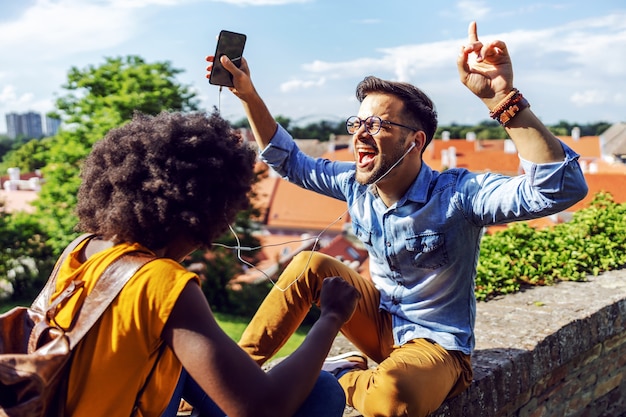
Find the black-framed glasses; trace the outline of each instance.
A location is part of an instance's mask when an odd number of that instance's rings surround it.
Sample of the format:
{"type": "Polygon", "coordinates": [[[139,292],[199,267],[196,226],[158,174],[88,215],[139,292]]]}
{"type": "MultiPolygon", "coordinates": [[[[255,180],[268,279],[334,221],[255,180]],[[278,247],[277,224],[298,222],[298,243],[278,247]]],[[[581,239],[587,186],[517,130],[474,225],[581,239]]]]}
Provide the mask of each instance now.
{"type": "Polygon", "coordinates": [[[357,116],[352,116],[347,119],[346,124],[346,128],[349,134],[354,134],[358,131],[362,124],[364,124],[366,132],[371,135],[376,135],[384,124],[397,126],[405,128],[414,131],[419,131],[419,129],[394,122],[382,119],[378,116],[368,116],[365,120],[361,119],[357,116]]]}

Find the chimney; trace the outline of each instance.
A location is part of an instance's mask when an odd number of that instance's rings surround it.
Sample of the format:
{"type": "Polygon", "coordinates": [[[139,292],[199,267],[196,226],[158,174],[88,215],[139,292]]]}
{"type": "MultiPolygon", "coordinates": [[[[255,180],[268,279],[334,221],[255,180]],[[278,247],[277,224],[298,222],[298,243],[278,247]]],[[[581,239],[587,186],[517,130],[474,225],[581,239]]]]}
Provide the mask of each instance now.
{"type": "Polygon", "coordinates": [[[507,154],[513,154],[517,153],[517,150],[514,142],[510,139],[505,139],[504,142],[504,152],[507,154]]]}
{"type": "Polygon", "coordinates": [[[446,169],[450,167],[450,163],[448,155],[448,151],[447,149],[443,149],[442,151],[441,149],[441,165],[442,169],[446,169]]]}
{"type": "Polygon", "coordinates": [[[7,173],[8,171],[10,181],[19,181],[20,179],[20,169],[17,167],[10,167],[12,168],[8,168],[7,173]]]}
{"type": "Polygon", "coordinates": [[[571,133],[572,138],[574,141],[578,141],[580,139],[581,131],[579,127],[573,127],[571,133]]]}
{"type": "Polygon", "coordinates": [[[328,151],[330,153],[334,153],[336,149],[336,135],[333,133],[332,132],[329,136],[328,151]]]}
{"type": "Polygon", "coordinates": [[[585,160],[581,159],[579,162],[581,169],[583,173],[588,173],[589,171],[589,164],[587,160],[585,160]]]}
{"type": "Polygon", "coordinates": [[[448,148],[448,154],[449,164],[449,168],[456,168],[457,164],[456,149],[454,146],[448,148]]]}

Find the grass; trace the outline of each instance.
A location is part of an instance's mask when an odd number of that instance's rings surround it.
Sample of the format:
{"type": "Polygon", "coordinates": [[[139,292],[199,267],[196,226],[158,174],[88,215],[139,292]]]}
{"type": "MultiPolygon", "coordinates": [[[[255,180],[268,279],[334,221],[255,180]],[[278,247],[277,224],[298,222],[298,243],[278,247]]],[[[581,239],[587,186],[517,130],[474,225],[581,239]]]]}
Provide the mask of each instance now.
{"type": "MultiPolygon", "coordinates": [[[[244,318],[221,313],[214,313],[215,316],[218,323],[225,333],[229,335],[233,340],[238,341],[249,321],[247,318],[244,318]]],[[[278,358],[287,356],[295,350],[303,341],[310,327],[306,326],[301,326],[296,332],[279,351],[274,358],[278,358]]]]}
{"type": "MultiPolygon", "coordinates": [[[[249,321],[249,319],[222,313],[214,313],[216,319],[220,326],[229,337],[235,341],[238,341],[249,321]]],[[[303,341],[310,327],[302,326],[287,342],[276,355],[275,358],[287,356],[295,350],[303,341]]],[[[0,313],[3,313],[16,306],[29,306],[32,300],[22,302],[14,302],[8,303],[4,302],[0,302],[0,313]]]]}

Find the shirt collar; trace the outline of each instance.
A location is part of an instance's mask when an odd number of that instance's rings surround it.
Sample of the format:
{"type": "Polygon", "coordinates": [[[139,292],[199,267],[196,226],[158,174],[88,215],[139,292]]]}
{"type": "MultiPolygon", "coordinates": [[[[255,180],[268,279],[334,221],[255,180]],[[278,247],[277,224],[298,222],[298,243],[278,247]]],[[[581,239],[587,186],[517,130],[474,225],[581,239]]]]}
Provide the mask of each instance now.
{"type": "Polygon", "coordinates": [[[428,166],[423,161],[420,170],[415,180],[407,191],[402,199],[398,201],[397,206],[403,205],[408,201],[420,203],[425,203],[427,200],[429,188],[434,175],[433,170],[428,166]]]}

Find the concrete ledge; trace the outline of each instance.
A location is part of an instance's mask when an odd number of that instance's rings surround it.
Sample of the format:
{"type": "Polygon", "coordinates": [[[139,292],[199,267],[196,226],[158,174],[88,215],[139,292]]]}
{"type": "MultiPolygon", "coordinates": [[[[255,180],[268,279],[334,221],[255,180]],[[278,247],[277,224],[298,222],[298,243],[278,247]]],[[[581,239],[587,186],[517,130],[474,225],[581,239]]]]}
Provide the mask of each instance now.
{"type": "MultiPolygon", "coordinates": [[[[542,417],[546,416],[599,417],[626,417],[626,268],[605,273],[597,277],[589,277],[587,282],[562,282],[552,287],[539,287],[478,304],[476,326],[477,347],[472,359],[475,373],[473,382],[469,389],[457,397],[446,401],[431,417],[479,416],[484,417],[542,417]]],[[[338,337],[335,353],[349,349],[338,337]]],[[[347,409],[345,416],[361,416],[356,410],[347,409]]]]}

